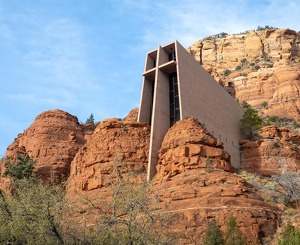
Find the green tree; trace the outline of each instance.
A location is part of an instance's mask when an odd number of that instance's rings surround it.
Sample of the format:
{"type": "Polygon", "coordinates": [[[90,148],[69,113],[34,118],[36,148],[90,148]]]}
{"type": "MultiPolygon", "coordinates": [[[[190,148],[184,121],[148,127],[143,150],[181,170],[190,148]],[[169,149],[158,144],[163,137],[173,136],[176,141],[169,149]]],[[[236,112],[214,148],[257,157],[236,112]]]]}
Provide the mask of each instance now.
{"type": "Polygon", "coordinates": [[[95,124],[94,117],[93,113],[91,113],[90,117],[86,120],[86,124],[93,124],[94,125],[95,124]]]}
{"type": "Polygon", "coordinates": [[[64,186],[60,185],[55,185],[48,183],[42,183],[36,179],[28,179],[24,178],[13,181],[13,194],[7,194],[0,190],[0,244],[64,244],[63,231],[61,224],[62,209],[64,197],[64,186]]]}
{"type": "Polygon", "coordinates": [[[223,237],[223,233],[220,229],[220,228],[217,224],[215,219],[213,219],[213,220],[209,222],[208,227],[205,234],[205,238],[204,245],[221,245],[225,244],[223,237]]]}
{"type": "Polygon", "coordinates": [[[20,154],[20,156],[19,154],[14,162],[13,162],[8,158],[5,163],[5,170],[3,174],[3,177],[7,177],[11,179],[12,180],[19,180],[25,178],[29,178],[33,176],[33,170],[36,163],[37,162],[28,156],[29,155],[24,154],[20,154]]]}
{"type": "Polygon", "coordinates": [[[281,240],[280,238],[277,244],[280,245],[296,245],[300,244],[300,230],[298,229],[297,229],[289,223],[288,223],[283,234],[281,240]]]}
{"type": "Polygon", "coordinates": [[[127,175],[121,174],[123,163],[116,161],[110,183],[112,198],[101,204],[97,204],[97,200],[92,200],[87,197],[85,201],[91,212],[97,212],[99,217],[93,232],[89,236],[88,241],[92,244],[150,244],[169,244],[172,240],[172,244],[176,244],[176,237],[168,232],[168,228],[169,218],[165,215],[157,212],[153,212],[153,209],[159,209],[158,196],[150,190],[148,183],[138,184],[130,182],[131,172],[127,175]]]}
{"type": "Polygon", "coordinates": [[[225,235],[225,244],[228,245],[246,245],[245,239],[244,239],[240,230],[236,223],[236,219],[231,215],[227,223],[227,227],[225,235]]]}
{"type": "Polygon", "coordinates": [[[262,126],[263,120],[260,118],[255,110],[251,108],[247,108],[249,109],[246,109],[240,121],[241,127],[241,131],[244,132],[249,139],[253,139],[256,134],[257,134],[257,130],[261,128],[262,126]]]}

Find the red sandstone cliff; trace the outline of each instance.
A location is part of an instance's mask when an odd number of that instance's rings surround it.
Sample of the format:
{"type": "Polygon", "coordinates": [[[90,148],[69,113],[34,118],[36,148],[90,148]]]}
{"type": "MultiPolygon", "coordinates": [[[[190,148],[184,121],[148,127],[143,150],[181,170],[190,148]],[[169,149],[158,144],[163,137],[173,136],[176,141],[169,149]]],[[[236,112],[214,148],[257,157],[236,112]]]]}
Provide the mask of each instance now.
{"type": "Polygon", "coordinates": [[[109,185],[111,180],[111,176],[114,166],[121,164],[123,167],[123,171],[128,172],[132,171],[140,174],[132,176],[138,178],[134,181],[142,182],[145,181],[148,157],[150,133],[150,128],[147,124],[130,121],[122,121],[116,118],[103,120],[96,128],[92,136],[85,146],[80,149],[73,160],[71,166],[71,171],[68,183],[68,189],[76,191],[76,192],[87,191],[99,188],[109,185]]]}
{"type": "Polygon", "coordinates": [[[258,31],[248,31],[242,34],[226,35],[220,38],[213,36],[200,40],[187,49],[198,61],[202,63],[204,68],[209,71],[214,78],[221,83],[227,86],[230,81],[235,91],[235,96],[240,102],[246,101],[253,107],[260,108],[263,102],[267,102],[267,107],[262,109],[266,114],[299,119],[300,99],[299,93],[300,83],[300,33],[289,29],[267,29],[258,31]]]}
{"type": "Polygon", "coordinates": [[[249,172],[261,174],[266,175],[278,174],[284,171],[292,171],[296,172],[300,170],[300,154],[299,141],[300,135],[292,132],[286,128],[279,128],[273,125],[262,128],[260,135],[261,139],[255,141],[251,141],[247,140],[241,141],[242,161],[242,169],[243,169],[249,172]]]}
{"type": "MultiPolygon", "coordinates": [[[[238,225],[248,241],[257,244],[265,237],[273,235],[280,220],[280,209],[271,204],[264,202],[244,180],[231,172],[233,168],[231,167],[228,154],[223,150],[222,143],[218,141],[199,125],[196,119],[190,118],[176,123],[168,132],[165,137],[159,155],[158,171],[152,183],[151,189],[160,201],[159,207],[155,206],[156,211],[166,215],[171,222],[171,231],[180,234],[182,244],[189,244],[196,241],[201,242],[210,219],[215,218],[224,231],[228,218],[232,215],[237,219],[238,225]],[[206,165],[206,158],[211,159],[212,166],[209,171],[206,165]]],[[[122,121],[115,119],[106,119],[96,129],[92,137],[83,148],[79,150],[72,163],[71,172],[67,188],[67,194],[74,199],[82,197],[89,200],[101,208],[111,197],[110,181],[116,181],[116,175],[113,167],[120,167],[122,174],[132,173],[130,180],[136,183],[145,181],[147,158],[149,139],[149,126],[141,123],[122,121]]],[[[81,214],[77,212],[79,219],[89,226],[93,226],[95,221],[95,213],[90,212],[81,214]]]]}
{"type": "MultiPolygon", "coordinates": [[[[61,179],[69,176],[70,168],[70,164],[78,150],[86,142],[84,130],[83,130],[76,117],[66,112],[59,110],[51,110],[42,113],[36,117],[35,121],[21,134],[19,134],[12,144],[7,148],[6,157],[10,157],[13,161],[18,154],[26,154],[33,158],[37,163],[35,169],[36,173],[43,179],[51,177],[61,179]]],[[[90,125],[85,127],[86,132],[93,130],[93,125],[90,125]]],[[[1,167],[1,176],[5,170],[3,164],[1,167]]]]}

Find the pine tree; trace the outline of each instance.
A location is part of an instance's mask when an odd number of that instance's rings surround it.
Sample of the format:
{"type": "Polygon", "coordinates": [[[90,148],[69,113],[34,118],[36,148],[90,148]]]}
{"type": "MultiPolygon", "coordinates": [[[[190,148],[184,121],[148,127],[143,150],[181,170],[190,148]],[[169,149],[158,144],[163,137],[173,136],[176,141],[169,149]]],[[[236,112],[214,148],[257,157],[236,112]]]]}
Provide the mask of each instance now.
{"type": "Polygon", "coordinates": [[[241,131],[245,132],[247,135],[249,139],[253,139],[256,133],[256,131],[262,127],[262,123],[263,123],[262,119],[260,118],[255,110],[251,108],[247,108],[249,109],[246,109],[241,120],[240,119],[241,127],[241,131]]]}
{"type": "Polygon", "coordinates": [[[213,219],[213,220],[209,222],[208,227],[205,234],[205,238],[204,245],[224,245],[223,233],[220,229],[220,228],[217,224],[215,219],[213,219]]]}
{"type": "Polygon", "coordinates": [[[227,223],[227,229],[225,235],[225,244],[228,245],[246,245],[245,239],[243,238],[240,230],[237,226],[235,218],[232,216],[231,215],[227,223]]]}
{"type": "Polygon", "coordinates": [[[91,113],[90,117],[86,120],[86,124],[95,124],[94,117],[93,113],[91,113]]]}
{"type": "Polygon", "coordinates": [[[13,180],[18,180],[26,178],[29,178],[33,176],[33,172],[34,166],[37,162],[28,156],[29,155],[24,154],[20,154],[19,156],[18,154],[16,161],[12,162],[11,161],[10,159],[7,159],[5,163],[5,168],[6,168],[3,174],[3,177],[7,177],[13,180]]]}

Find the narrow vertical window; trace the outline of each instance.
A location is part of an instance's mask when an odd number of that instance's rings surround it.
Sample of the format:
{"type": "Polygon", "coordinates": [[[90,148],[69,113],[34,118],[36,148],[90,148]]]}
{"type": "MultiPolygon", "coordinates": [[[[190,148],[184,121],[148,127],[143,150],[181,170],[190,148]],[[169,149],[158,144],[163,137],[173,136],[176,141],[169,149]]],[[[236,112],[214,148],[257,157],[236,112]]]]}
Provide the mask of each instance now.
{"type": "Polygon", "coordinates": [[[173,60],[176,61],[176,55],[175,51],[169,54],[169,61],[173,60]]]}
{"type": "Polygon", "coordinates": [[[151,100],[150,104],[151,102],[150,107],[150,120],[149,125],[151,125],[152,120],[152,116],[153,104],[154,92],[154,88],[155,82],[153,81],[151,81],[151,86],[152,84],[151,91],[151,100]]]}
{"type": "Polygon", "coordinates": [[[180,120],[180,113],[179,100],[178,85],[177,78],[177,74],[175,73],[173,73],[169,75],[169,89],[170,107],[170,126],[174,125],[176,122],[180,120]]]}

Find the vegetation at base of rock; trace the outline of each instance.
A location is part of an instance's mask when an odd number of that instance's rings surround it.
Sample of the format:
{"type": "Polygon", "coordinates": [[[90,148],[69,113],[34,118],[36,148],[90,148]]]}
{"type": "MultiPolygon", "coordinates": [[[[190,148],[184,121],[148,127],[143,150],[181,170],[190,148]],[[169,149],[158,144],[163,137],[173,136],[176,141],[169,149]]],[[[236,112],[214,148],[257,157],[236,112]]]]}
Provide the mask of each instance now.
{"type": "Polygon", "coordinates": [[[228,245],[246,245],[245,239],[244,239],[240,230],[236,223],[236,221],[234,217],[232,216],[231,215],[227,223],[227,227],[225,235],[225,244],[228,245]]]}
{"type": "Polygon", "coordinates": [[[158,204],[155,193],[151,193],[149,187],[149,183],[135,184],[130,182],[130,174],[128,175],[122,176],[120,172],[121,165],[118,161],[115,162],[114,173],[115,180],[112,179],[110,187],[112,192],[112,199],[101,206],[95,204],[92,200],[86,199],[89,209],[98,213],[99,217],[96,222],[94,230],[91,234],[89,234],[92,244],[166,244],[172,241],[172,245],[176,243],[176,238],[167,232],[168,219],[162,215],[152,211],[153,207],[158,204]]]}
{"type": "Polygon", "coordinates": [[[7,194],[0,190],[0,244],[84,244],[88,245],[99,244],[176,244],[176,237],[167,233],[168,220],[163,215],[157,214],[150,209],[150,202],[152,206],[156,197],[153,193],[149,193],[148,184],[133,184],[119,176],[122,182],[112,183],[113,197],[108,206],[104,207],[98,205],[87,199],[85,205],[81,206],[68,202],[65,196],[65,188],[64,184],[43,183],[35,178],[26,178],[13,181],[13,194],[7,194]],[[100,215],[95,225],[91,228],[84,226],[79,229],[78,221],[73,215],[75,210],[88,211],[93,212],[98,211],[100,215]]]}
{"type": "Polygon", "coordinates": [[[274,125],[278,127],[290,127],[297,128],[299,126],[298,122],[293,119],[293,118],[282,117],[271,115],[273,116],[268,116],[264,119],[264,123],[267,125],[274,125]]]}
{"type": "Polygon", "coordinates": [[[236,219],[231,215],[226,224],[226,229],[225,233],[222,232],[220,228],[217,224],[215,219],[211,220],[208,225],[208,227],[205,234],[205,238],[204,245],[246,245],[246,242],[242,235],[242,234],[239,228],[236,223],[236,219]]]}
{"type": "Polygon", "coordinates": [[[293,245],[300,244],[300,230],[298,229],[297,229],[289,223],[288,223],[283,234],[281,240],[280,238],[277,244],[278,245],[293,245]]]}
{"type": "Polygon", "coordinates": [[[259,117],[257,111],[251,108],[247,108],[249,109],[246,109],[240,121],[241,125],[241,131],[245,133],[247,138],[251,140],[257,135],[257,131],[262,127],[263,120],[259,117]]]}
{"type": "Polygon", "coordinates": [[[6,159],[5,164],[5,170],[3,174],[3,177],[7,177],[13,180],[18,180],[26,178],[29,178],[33,176],[33,170],[36,163],[36,161],[25,154],[21,154],[17,156],[15,161],[11,161],[11,159],[10,158],[6,159]]]}
{"type": "Polygon", "coordinates": [[[25,178],[20,180],[15,180],[13,187],[13,195],[7,194],[0,190],[0,244],[64,244],[63,234],[63,230],[60,222],[61,218],[64,199],[64,186],[60,185],[46,184],[31,178],[29,179],[25,178]]]}
{"type": "Polygon", "coordinates": [[[280,202],[281,202],[287,206],[298,206],[300,199],[300,175],[297,173],[289,172],[285,172],[278,175],[273,175],[272,180],[275,184],[273,188],[276,199],[280,202]]]}
{"type": "Polygon", "coordinates": [[[224,236],[223,233],[220,228],[217,224],[215,219],[213,219],[213,220],[209,222],[208,227],[205,234],[205,238],[204,245],[224,245],[225,243],[223,236],[224,236]]]}

